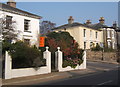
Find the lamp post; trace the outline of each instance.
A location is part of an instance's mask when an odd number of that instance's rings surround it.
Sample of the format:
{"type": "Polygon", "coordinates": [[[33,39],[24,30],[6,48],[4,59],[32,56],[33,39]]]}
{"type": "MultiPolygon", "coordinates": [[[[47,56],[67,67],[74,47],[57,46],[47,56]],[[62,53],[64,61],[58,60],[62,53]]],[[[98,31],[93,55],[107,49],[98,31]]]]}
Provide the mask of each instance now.
{"type": "Polygon", "coordinates": [[[100,60],[104,60],[103,53],[104,55],[104,42],[103,44],[102,55],[102,59],[100,60]]]}

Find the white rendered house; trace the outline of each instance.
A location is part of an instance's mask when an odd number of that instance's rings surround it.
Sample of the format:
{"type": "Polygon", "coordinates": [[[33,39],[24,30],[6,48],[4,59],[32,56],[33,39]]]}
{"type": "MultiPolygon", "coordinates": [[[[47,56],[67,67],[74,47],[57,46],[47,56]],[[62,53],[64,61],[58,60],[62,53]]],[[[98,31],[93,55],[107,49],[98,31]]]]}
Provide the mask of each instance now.
{"type": "Polygon", "coordinates": [[[39,29],[40,31],[39,26],[39,22],[41,18],[42,17],[37,15],[21,10],[17,8],[16,7],[16,2],[12,1],[14,0],[9,0],[7,3],[7,4],[0,3],[0,18],[5,18],[10,20],[15,21],[14,26],[15,28],[18,32],[17,39],[20,40],[25,41],[29,44],[32,45],[36,45],[38,48],[39,44],[39,29]]]}

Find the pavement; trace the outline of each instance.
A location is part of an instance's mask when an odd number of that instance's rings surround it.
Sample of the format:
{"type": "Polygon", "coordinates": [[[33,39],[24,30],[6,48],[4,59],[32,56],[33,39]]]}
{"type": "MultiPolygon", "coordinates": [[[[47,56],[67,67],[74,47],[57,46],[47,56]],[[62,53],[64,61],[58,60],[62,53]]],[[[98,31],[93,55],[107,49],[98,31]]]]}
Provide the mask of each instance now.
{"type": "MultiPolygon", "coordinates": [[[[107,71],[102,69],[102,68],[91,69],[93,68],[87,68],[85,69],[75,70],[64,72],[53,72],[48,74],[44,74],[32,76],[22,77],[9,79],[5,80],[6,79],[2,79],[2,85],[30,85],[34,84],[47,82],[57,80],[68,78],[74,77],[78,75],[79,75],[83,76],[88,74],[92,74],[99,71],[107,71]]],[[[94,61],[97,62],[101,62],[99,61],[94,61]]],[[[113,64],[117,64],[119,63],[115,63],[113,64]]]]}
{"type": "Polygon", "coordinates": [[[98,62],[106,63],[113,64],[120,64],[120,63],[119,63],[115,61],[111,61],[99,60],[95,60],[87,59],[87,61],[98,62]]]}
{"type": "Polygon", "coordinates": [[[70,78],[74,76],[74,77],[78,75],[79,74],[80,75],[84,75],[93,73],[96,71],[86,68],[88,69],[79,70],[75,70],[64,72],[54,72],[47,74],[38,75],[32,76],[22,77],[10,79],[5,80],[4,78],[2,81],[2,85],[31,85],[37,83],[41,83],[46,82],[51,80],[54,81],[52,80],[57,80],[61,79],[70,78]]]}

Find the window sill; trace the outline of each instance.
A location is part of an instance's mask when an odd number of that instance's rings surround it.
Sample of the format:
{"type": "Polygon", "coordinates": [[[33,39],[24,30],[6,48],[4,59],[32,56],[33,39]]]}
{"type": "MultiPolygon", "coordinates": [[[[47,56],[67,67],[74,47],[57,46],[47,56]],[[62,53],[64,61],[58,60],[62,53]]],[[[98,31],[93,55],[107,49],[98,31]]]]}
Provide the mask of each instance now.
{"type": "Polygon", "coordinates": [[[25,30],[24,32],[32,33],[31,32],[31,31],[25,30]]]}

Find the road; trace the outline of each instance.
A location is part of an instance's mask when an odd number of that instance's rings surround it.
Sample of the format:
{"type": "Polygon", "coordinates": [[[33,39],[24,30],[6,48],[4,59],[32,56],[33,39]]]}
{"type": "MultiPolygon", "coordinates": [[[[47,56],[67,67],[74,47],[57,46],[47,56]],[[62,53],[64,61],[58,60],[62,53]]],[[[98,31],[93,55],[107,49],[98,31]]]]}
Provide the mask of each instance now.
{"type": "Polygon", "coordinates": [[[43,83],[37,84],[33,84],[36,85],[118,85],[118,78],[119,80],[118,75],[119,71],[118,69],[118,65],[114,64],[101,63],[95,62],[87,62],[87,64],[88,68],[96,70],[96,73],[84,75],[83,76],[79,75],[71,78],[69,78],[62,80],[51,81],[43,83]]]}
{"type": "Polygon", "coordinates": [[[2,84],[2,61],[0,57],[0,87],[2,84]]]}
{"type": "Polygon", "coordinates": [[[2,78],[2,60],[0,58],[0,78],[2,78]]]}

